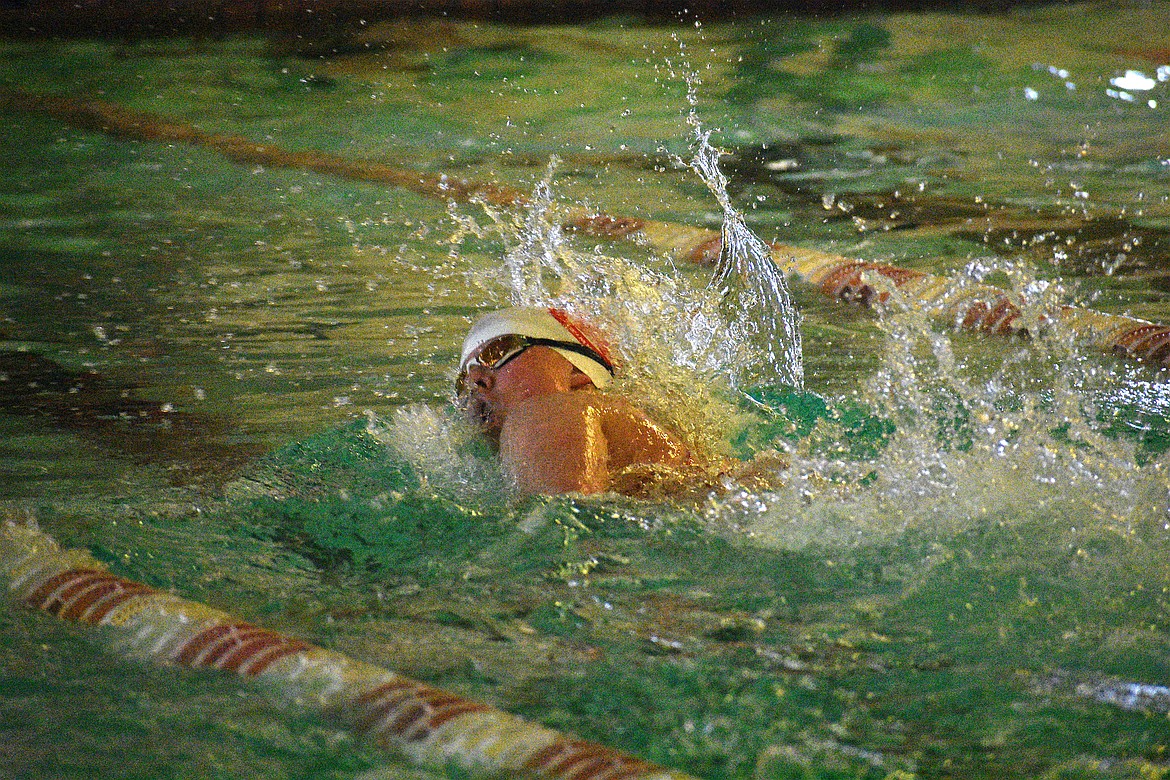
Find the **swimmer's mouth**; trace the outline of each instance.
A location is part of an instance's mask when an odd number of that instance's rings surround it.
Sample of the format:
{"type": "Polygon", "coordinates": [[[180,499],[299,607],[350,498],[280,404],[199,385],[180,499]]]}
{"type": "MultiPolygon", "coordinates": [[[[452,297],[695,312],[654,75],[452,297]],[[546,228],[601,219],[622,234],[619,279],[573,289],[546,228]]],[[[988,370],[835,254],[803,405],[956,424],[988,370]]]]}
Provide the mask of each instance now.
{"type": "Polygon", "coordinates": [[[474,426],[478,428],[484,433],[492,433],[498,430],[499,426],[492,413],[492,406],[484,399],[474,394],[466,398],[463,405],[467,420],[474,426]]]}

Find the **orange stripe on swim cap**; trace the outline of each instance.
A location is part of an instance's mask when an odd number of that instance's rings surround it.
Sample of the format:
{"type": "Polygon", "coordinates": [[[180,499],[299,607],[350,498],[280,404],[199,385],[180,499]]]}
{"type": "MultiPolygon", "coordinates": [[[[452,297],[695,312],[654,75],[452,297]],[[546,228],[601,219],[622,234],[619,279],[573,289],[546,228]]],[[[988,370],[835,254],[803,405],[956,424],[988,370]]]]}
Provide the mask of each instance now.
{"type": "Polygon", "coordinates": [[[599,329],[574,317],[564,310],[550,307],[547,312],[559,323],[582,345],[595,352],[611,366],[617,368],[609,344],[599,329]]]}

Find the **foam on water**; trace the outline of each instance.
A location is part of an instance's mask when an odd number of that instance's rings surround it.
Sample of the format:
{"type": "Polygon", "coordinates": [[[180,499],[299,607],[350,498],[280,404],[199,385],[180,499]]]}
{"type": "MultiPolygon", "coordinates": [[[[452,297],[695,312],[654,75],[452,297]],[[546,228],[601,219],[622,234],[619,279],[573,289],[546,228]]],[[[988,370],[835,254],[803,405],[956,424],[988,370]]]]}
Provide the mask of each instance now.
{"type": "Polygon", "coordinates": [[[489,504],[506,493],[503,475],[495,458],[489,457],[478,446],[478,435],[471,425],[462,420],[450,409],[440,410],[424,404],[413,404],[397,409],[389,420],[382,420],[369,411],[367,430],[374,438],[387,446],[393,454],[411,465],[424,483],[428,480],[435,482],[436,487],[456,500],[478,506],[489,504]]]}
{"type": "Polygon", "coordinates": [[[1079,352],[1074,341],[1058,329],[1038,327],[1053,300],[1024,294],[1037,287],[1028,274],[1012,264],[983,261],[1014,272],[1025,320],[1033,323],[1033,338],[1008,346],[999,366],[968,365],[958,357],[954,333],[933,329],[926,314],[901,298],[891,284],[884,288],[891,298],[876,320],[886,336],[882,363],[854,400],[877,417],[894,422],[893,434],[873,458],[826,457],[811,437],[790,447],[792,461],[785,488],[755,501],[714,501],[707,514],[719,525],[732,527],[770,545],[787,548],[873,544],[910,530],[949,534],[997,523],[1050,525],[1130,534],[1139,528],[1159,535],[1166,532],[1169,481],[1165,456],[1144,463],[1136,442],[1105,433],[1112,416],[1106,399],[1124,397],[1134,389],[1126,374],[1079,352]]]}

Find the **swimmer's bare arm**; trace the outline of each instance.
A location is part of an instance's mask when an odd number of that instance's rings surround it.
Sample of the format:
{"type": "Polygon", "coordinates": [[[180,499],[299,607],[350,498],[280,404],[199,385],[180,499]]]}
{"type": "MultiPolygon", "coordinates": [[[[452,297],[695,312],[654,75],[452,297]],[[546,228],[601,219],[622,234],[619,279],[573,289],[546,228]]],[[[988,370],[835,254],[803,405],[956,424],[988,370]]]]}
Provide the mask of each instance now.
{"type": "Polygon", "coordinates": [[[518,489],[525,494],[553,494],[569,492],[594,493],[609,490],[612,474],[634,464],[666,465],[674,467],[691,465],[695,462],[688,448],[674,435],[655,423],[625,399],[589,391],[560,393],[526,400],[511,411],[500,431],[500,453],[503,467],[518,489]]]}
{"type": "Polygon", "coordinates": [[[528,399],[510,412],[500,431],[499,444],[503,468],[520,492],[527,494],[594,493],[605,491],[609,484],[609,453],[598,410],[575,393],[560,393],[554,395],[528,399]]]}

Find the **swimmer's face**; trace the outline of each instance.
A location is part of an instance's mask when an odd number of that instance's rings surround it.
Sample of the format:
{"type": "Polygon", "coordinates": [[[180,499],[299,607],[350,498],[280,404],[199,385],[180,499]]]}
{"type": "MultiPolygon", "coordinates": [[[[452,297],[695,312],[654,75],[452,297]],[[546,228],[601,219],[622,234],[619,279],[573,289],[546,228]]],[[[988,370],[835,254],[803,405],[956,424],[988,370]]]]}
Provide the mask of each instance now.
{"type": "Polygon", "coordinates": [[[532,346],[496,368],[489,368],[479,364],[473,357],[467,369],[465,404],[469,420],[492,438],[498,437],[510,410],[530,399],[575,389],[592,383],[559,353],[547,346],[532,346]]]}

